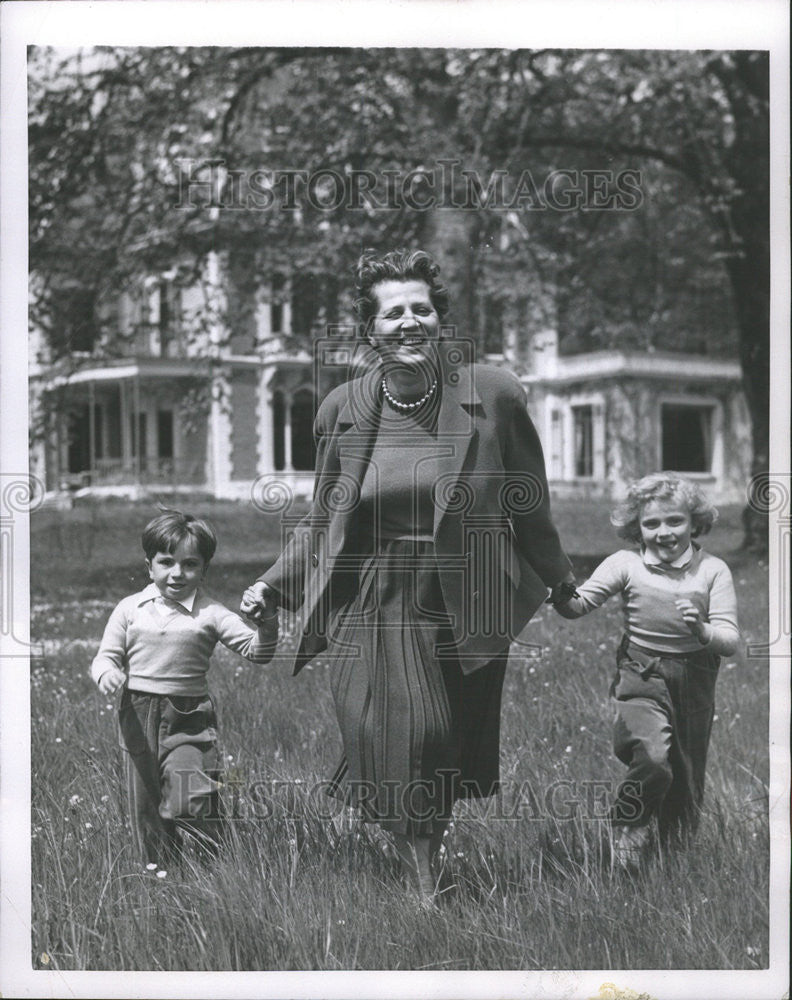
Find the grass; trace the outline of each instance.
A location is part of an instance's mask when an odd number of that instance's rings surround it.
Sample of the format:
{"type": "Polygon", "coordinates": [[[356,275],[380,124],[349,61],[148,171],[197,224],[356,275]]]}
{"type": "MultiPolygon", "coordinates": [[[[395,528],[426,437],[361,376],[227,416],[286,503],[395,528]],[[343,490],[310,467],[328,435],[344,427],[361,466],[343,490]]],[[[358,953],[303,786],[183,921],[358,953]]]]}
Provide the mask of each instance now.
{"type": "MultiPolygon", "coordinates": [[[[450,875],[456,885],[436,914],[421,913],[400,886],[395,860],[374,832],[343,817],[328,818],[333,805],[316,787],[331,773],[341,749],[323,660],[292,679],[282,657],[259,669],[219,647],[210,679],[218,704],[232,835],[223,855],[211,866],[190,858],[163,878],[139,873],[131,856],[112,706],[86,675],[107,615],[117,600],[146,583],[138,557],[140,529],[151,514],[150,506],[113,503],[34,514],[31,541],[33,636],[43,651],[32,663],[33,968],[116,970],[225,970],[754,969],[768,966],[767,663],[739,655],[721,666],[703,826],[692,849],[657,859],[636,882],[612,873],[602,859],[599,782],[615,782],[624,769],[611,757],[608,691],[620,621],[616,603],[576,624],[543,609],[526,634],[542,654],[514,652],[505,685],[502,732],[503,796],[490,802],[458,807],[447,850],[450,875]]],[[[221,547],[211,570],[211,590],[231,606],[280,545],[278,523],[243,505],[205,502],[197,508],[217,524],[221,547]]],[[[727,559],[735,574],[743,633],[753,643],[767,638],[767,568],[739,551],[739,511],[727,509],[706,547],[727,559]]],[[[581,576],[617,545],[602,507],[556,504],[556,520],[581,576]]]]}

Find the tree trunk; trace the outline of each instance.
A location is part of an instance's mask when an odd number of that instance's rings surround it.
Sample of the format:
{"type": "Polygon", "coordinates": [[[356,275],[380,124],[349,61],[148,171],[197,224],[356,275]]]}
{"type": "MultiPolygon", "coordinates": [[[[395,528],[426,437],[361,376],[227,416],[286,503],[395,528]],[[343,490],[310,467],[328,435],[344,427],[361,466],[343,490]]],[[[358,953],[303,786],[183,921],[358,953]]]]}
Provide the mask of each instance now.
{"type": "Polygon", "coordinates": [[[736,58],[736,68],[727,85],[735,118],[736,134],[730,153],[731,173],[737,184],[737,193],[731,204],[730,219],[735,235],[727,262],[736,308],[744,389],[752,423],[753,458],[747,504],[743,512],[743,547],[764,554],[768,547],[768,512],[758,485],[767,477],[769,470],[770,326],[769,120],[766,114],[757,113],[755,101],[766,102],[768,93],[767,59],[754,59],[750,53],[740,53],[736,58]]]}

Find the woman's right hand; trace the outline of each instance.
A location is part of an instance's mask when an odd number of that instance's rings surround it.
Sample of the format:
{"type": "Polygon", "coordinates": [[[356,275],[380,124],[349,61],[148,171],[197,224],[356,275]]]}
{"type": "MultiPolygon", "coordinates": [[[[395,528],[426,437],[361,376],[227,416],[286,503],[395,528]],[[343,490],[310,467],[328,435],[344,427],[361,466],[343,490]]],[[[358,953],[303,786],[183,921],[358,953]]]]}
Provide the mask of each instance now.
{"type": "Polygon", "coordinates": [[[241,613],[255,620],[261,617],[270,617],[277,612],[278,605],[275,592],[263,582],[258,581],[244,591],[240,608],[241,613]]]}

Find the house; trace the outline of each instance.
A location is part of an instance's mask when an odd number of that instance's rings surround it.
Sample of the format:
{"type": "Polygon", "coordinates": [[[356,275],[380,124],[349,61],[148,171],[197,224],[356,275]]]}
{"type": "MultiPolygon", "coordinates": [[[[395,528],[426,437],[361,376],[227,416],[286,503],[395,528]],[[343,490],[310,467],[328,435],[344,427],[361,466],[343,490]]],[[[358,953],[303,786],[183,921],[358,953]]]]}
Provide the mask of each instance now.
{"type": "Polygon", "coordinates": [[[659,351],[637,352],[610,350],[559,356],[555,331],[535,333],[528,345],[530,360],[523,381],[528,391],[530,412],[542,439],[551,491],[558,496],[615,496],[629,480],[662,469],[677,470],[701,482],[717,503],[744,503],[751,462],[750,418],[741,385],[741,369],[737,360],[659,351]]]}
{"type": "MultiPolygon", "coordinates": [[[[352,326],[328,322],[336,313],[320,304],[305,316],[306,291],[277,275],[248,295],[248,310],[227,307],[241,299],[234,288],[233,262],[219,252],[208,253],[193,284],[176,283],[172,274],[153,276],[140,287],[95,306],[104,330],[111,331],[112,356],[96,331],[84,338],[83,349],[53,361],[43,337],[34,335],[31,348],[32,469],[51,495],[73,494],[143,496],[151,492],[203,492],[221,498],[246,499],[274,476],[297,495],[310,496],[313,480],[312,420],[318,400],[362,359],[352,326]],[[312,341],[307,335],[311,327],[329,329],[329,336],[312,341]]],[[[534,329],[520,345],[507,335],[502,351],[485,355],[490,363],[507,364],[519,374],[528,392],[528,407],[544,445],[548,475],[554,495],[562,497],[612,496],[631,478],[667,467],[701,479],[717,502],[742,502],[749,475],[751,453],[750,424],[737,360],[691,354],[610,350],[571,355],[560,355],[554,329],[534,329]]]]}

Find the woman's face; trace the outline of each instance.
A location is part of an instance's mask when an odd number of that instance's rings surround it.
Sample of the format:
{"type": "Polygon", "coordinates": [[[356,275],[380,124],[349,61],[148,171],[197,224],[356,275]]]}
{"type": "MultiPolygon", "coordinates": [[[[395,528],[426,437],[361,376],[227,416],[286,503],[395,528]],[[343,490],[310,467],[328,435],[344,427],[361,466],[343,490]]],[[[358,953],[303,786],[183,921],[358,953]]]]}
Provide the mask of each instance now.
{"type": "Polygon", "coordinates": [[[388,280],[379,283],[372,288],[378,306],[369,335],[372,344],[385,361],[411,368],[416,368],[434,359],[439,326],[439,317],[432,303],[429,286],[421,280],[398,281],[388,280]]]}

